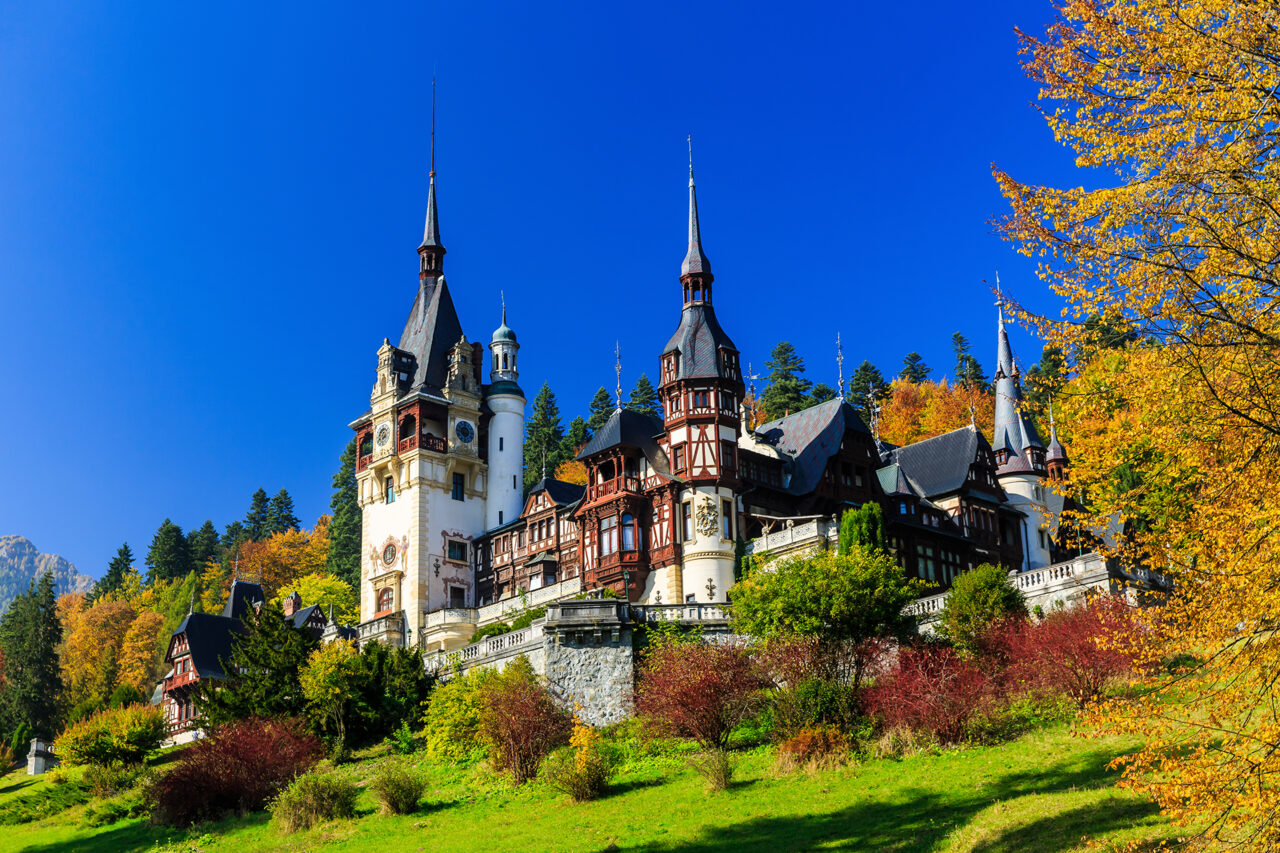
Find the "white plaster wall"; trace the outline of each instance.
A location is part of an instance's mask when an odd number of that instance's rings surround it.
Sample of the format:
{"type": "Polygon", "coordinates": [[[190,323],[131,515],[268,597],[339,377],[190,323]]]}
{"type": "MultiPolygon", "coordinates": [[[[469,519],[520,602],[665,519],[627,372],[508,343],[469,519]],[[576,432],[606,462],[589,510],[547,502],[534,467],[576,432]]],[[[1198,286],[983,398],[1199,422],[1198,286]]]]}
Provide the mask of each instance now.
{"type": "Polygon", "coordinates": [[[523,441],[526,399],[517,395],[500,394],[489,398],[489,406],[494,413],[489,423],[488,452],[489,480],[485,524],[487,530],[519,518],[522,508],[523,441]]]}
{"type": "Polygon", "coordinates": [[[1023,537],[1024,565],[1020,568],[1033,570],[1051,565],[1050,540],[1049,532],[1054,528],[1048,507],[1044,498],[1037,500],[1034,491],[1038,485],[1046,498],[1049,493],[1048,485],[1042,485],[1042,478],[1033,474],[1014,474],[1000,477],[999,481],[1013,507],[1027,515],[1023,522],[1023,537]],[[1038,531],[1043,529],[1045,533],[1045,547],[1041,547],[1038,531]]]}
{"type": "Polygon", "coordinates": [[[729,500],[735,504],[732,488],[704,486],[682,490],[681,501],[693,501],[693,539],[683,542],[681,574],[681,594],[678,601],[668,601],[664,592],[664,603],[683,603],[688,595],[693,594],[699,603],[723,603],[727,601],[727,591],[734,583],[734,563],[735,541],[721,537],[722,525],[719,515],[724,500],[729,500]],[[703,499],[708,497],[715,501],[718,517],[716,530],[706,535],[698,529],[697,517],[698,509],[703,499]],[[714,594],[709,597],[707,587],[708,579],[714,583],[714,594]]]}

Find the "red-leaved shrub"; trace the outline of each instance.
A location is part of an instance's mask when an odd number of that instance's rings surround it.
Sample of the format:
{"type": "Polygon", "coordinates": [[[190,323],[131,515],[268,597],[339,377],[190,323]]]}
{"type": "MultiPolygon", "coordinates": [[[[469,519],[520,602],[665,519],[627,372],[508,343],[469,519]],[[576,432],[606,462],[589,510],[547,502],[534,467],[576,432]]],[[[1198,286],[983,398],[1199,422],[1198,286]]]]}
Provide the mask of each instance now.
{"type": "Polygon", "coordinates": [[[1132,628],[1130,606],[1120,597],[1106,596],[1094,599],[1087,604],[1051,613],[1038,624],[1025,624],[1009,632],[1010,658],[1010,674],[1013,680],[1033,690],[1067,696],[1082,707],[1100,697],[1109,682],[1132,669],[1130,657],[1117,648],[1116,641],[1132,628]]]}
{"type": "Polygon", "coordinates": [[[755,657],[764,671],[777,686],[794,685],[811,679],[847,684],[857,688],[863,678],[876,676],[884,667],[893,643],[885,638],[874,637],[858,642],[833,640],[820,636],[790,635],[771,639],[755,651],[755,657]]]}
{"type": "Polygon", "coordinates": [[[724,748],[732,731],[760,706],[762,691],[769,683],[744,647],[737,644],[706,643],[700,644],[667,643],[659,645],[650,651],[642,670],[637,696],[637,710],[658,733],[671,736],[692,738],[707,750],[724,748]]]}
{"type": "Polygon", "coordinates": [[[514,781],[519,785],[535,777],[542,760],[556,748],[568,743],[572,729],[572,716],[555,702],[548,690],[538,680],[527,660],[521,657],[483,685],[480,734],[491,746],[491,757],[497,769],[509,771],[514,781]]]}
{"type": "Polygon", "coordinates": [[[230,814],[243,814],[264,808],[269,800],[320,759],[326,753],[323,744],[297,719],[258,719],[234,722],[215,730],[209,738],[197,742],[183,751],[174,769],[160,777],[147,791],[153,814],[160,821],[174,825],[186,825],[230,814]]]}
{"type": "Polygon", "coordinates": [[[901,649],[896,662],[866,694],[867,707],[871,712],[879,714],[890,728],[900,726],[929,733],[945,744],[963,739],[968,722],[986,706],[989,677],[977,666],[962,658],[952,649],[943,645],[901,649]]]}

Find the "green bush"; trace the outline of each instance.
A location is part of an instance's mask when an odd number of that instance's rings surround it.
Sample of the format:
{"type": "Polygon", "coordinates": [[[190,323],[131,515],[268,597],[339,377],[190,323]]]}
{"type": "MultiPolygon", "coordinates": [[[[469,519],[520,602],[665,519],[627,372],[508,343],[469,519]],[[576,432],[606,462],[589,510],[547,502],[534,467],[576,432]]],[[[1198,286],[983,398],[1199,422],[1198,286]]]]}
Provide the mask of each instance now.
{"type": "Polygon", "coordinates": [[[568,795],[577,803],[597,799],[603,794],[613,773],[614,767],[613,758],[605,747],[600,732],[576,720],[569,746],[554,751],[544,761],[540,776],[552,787],[568,795]]]}
{"type": "Polygon", "coordinates": [[[86,825],[93,827],[106,826],[123,820],[145,816],[149,811],[143,791],[139,788],[132,788],[117,795],[86,806],[84,817],[86,825]]]}
{"type": "Polygon", "coordinates": [[[277,796],[270,806],[271,815],[286,834],[308,829],[321,822],[329,820],[354,817],[358,790],[352,782],[330,771],[311,771],[299,777],[277,796]]]}
{"type": "Polygon", "coordinates": [[[105,799],[111,797],[132,787],[139,777],[141,771],[135,766],[127,766],[120,762],[113,762],[106,765],[90,765],[85,768],[83,782],[89,789],[92,796],[96,799],[105,799]]]}
{"type": "Polygon", "coordinates": [[[92,697],[79,703],[72,708],[67,717],[67,724],[70,725],[78,722],[91,716],[104,708],[105,706],[101,699],[96,697],[92,697]]]}
{"type": "Polygon", "coordinates": [[[500,621],[480,628],[473,634],[470,640],[471,643],[476,643],[488,637],[501,635],[509,632],[513,629],[510,623],[500,621]]]}
{"type": "Polygon", "coordinates": [[[792,686],[777,688],[769,693],[769,705],[775,738],[783,740],[791,738],[806,729],[823,726],[834,726],[844,731],[855,727],[860,717],[858,692],[848,685],[810,677],[792,686]]]}
{"type": "Polygon", "coordinates": [[[486,755],[486,745],[480,734],[480,722],[483,703],[483,686],[496,675],[491,669],[477,669],[436,688],[430,699],[424,721],[424,746],[427,756],[435,760],[456,761],[476,760],[486,755]]]}
{"type": "Polygon", "coordinates": [[[12,735],[9,744],[11,753],[14,761],[19,760],[28,755],[30,746],[30,742],[33,737],[32,728],[25,723],[20,723],[12,735]]]}
{"type": "Polygon", "coordinates": [[[959,575],[954,581],[939,618],[939,633],[963,652],[971,654],[979,651],[978,644],[980,637],[994,624],[1010,618],[1024,618],[1028,615],[1025,599],[1003,568],[990,564],[983,564],[959,575]]]}
{"type": "Polygon", "coordinates": [[[135,704],[144,704],[145,698],[141,692],[131,685],[125,684],[120,684],[112,693],[108,702],[108,706],[112,708],[119,708],[135,704]]]}
{"type": "Polygon", "coordinates": [[[127,765],[141,764],[148,755],[157,750],[167,735],[167,724],[162,711],[154,706],[135,705],[101,711],[67,728],[56,742],[59,758],[72,766],[85,764],[108,765],[118,762],[127,765]]]}
{"type": "Polygon", "coordinates": [[[402,765],[393,763],[386,766],[376,775],[370,785],[370,789],[380,804],[380,812],[385,815],[401,815],[413,813],[417,809],[426,787],[425,782],[402,765]]]}
{"type": "Polygon", "coordinates": [[[546,615],[546,607],[538,607],[540,608],[528,609],[519,614],[511,621],[509,630],[513,631],[522,629],[530,626],[532,622],[546,615]]]}
{"type": "Polygon", "coordinates": [[[400,727],[387,736],[386,741],[391,750],[402,755],[412,754],[418,747],[418,741],[407,721],[402,721],[400,727]]]}
{"type": "Polygon", "coordinates": [[[722,791],[727,789],[731,780],[732,768],[726,750],[715,748],[694,755],[689,761],[690,767],[703,777],[709,791],[722,791]]]}

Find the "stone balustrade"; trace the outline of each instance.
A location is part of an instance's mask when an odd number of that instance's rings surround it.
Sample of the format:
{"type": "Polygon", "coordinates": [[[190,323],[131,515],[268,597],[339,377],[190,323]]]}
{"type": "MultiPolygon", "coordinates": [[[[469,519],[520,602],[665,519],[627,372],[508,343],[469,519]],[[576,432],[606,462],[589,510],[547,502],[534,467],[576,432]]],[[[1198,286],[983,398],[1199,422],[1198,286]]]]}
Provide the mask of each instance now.
{"type": "Polygon", "coordinates": [[[689,603],[684,604],[650,605],[630,605],[629,609],[632,621],[638,624],[675,622],[682,623],[727,623],[730,617],[729,606],[721,604],[705,604],[689,603]]]}
{"type": "Polygon", "coordinates": [[[506,599],[475,609],[475,624],[480,627],[500,621],[505,615],[577,595],[582,591],[582,577],[578,576],[547,586],[527,592],[523,597],[518,596],[506,599]]]}
{"type": "Polygon", "coordinates": [[[825,549],[828,545],[838,541],[839,527],[833,519],[814,519],[800,524],[787,523],[782,529],[768,533],[748,542],[745,549],[747,554],[754,555],[782,556],[796,551],[814,549],[825,549]]]}
{"type": "Polygon", "coordinates": [[[476,666],[498,664],[518,655],[540,650],[543,644],[545,619],[536,621],[528,627],[496,636],[488,637],[480,641],[449,652],[437,651],[425,656],[427,672],[444,673],[458,666],[465,670],[476,666]]]}
{"type": "Polygon", "coordinates": [[[475,625],[477,613],[475,609],[467,608],[447,608],[426,614],[423,625],[428,629],[438,628],[456,624],[469,625],[475,625]]]}

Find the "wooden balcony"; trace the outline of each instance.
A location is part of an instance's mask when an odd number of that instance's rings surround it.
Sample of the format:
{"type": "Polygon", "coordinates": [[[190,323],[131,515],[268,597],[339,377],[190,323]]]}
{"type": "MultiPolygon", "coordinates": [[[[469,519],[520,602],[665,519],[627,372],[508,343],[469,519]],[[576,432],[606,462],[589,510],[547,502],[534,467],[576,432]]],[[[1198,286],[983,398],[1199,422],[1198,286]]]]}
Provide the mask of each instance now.
{"type": "Polygon", "coordinates": [[[588,502],[615,494],[622,493],[640,493],[640,481],[638,477],[623,476],[588,486],[586,498],[588,502]]]}

